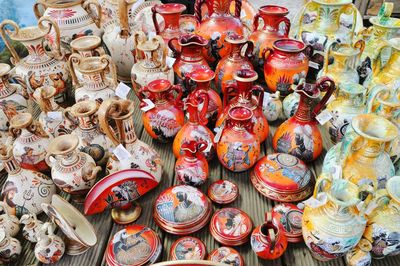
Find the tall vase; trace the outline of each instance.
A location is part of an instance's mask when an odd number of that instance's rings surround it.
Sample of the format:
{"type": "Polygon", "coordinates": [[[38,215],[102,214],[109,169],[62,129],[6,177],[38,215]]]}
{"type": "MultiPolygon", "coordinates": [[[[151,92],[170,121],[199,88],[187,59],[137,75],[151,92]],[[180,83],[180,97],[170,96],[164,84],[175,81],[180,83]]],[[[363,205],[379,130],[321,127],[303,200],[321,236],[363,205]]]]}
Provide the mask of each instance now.
{"type": "Polygon", "coordinates": [[[180,29],[180,25],[179,21],[180,19],[180,15],[186,10],[186,6],[182,4],[176,3],[168,3],[166,4],[156,5],[152,7],[152,17],[154,25],[156,32],[156,34],[161,36],[164,40],[167,45],[169,40],[173,38],[178,37],[182,34],[180,29]],[[164,23],[164,28],[162,31],[156,16],[158,13],[163,17],[164,23]]]}

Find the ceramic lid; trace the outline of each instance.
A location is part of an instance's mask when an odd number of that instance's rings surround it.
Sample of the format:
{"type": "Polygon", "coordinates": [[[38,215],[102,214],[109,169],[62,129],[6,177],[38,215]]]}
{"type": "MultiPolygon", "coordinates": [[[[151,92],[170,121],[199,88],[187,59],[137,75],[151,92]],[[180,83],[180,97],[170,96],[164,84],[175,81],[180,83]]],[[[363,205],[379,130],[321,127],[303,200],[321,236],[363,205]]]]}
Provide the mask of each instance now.
{"type": "Polygon", "coordinates": [[[208,198],[198,189],[187,185],[179,185],[165,189],[156,199],[153,210],[155,222],[165,231],[174,234],[189,234],[197,231],[206,225],[211,215],[211,204],[208,198]]]}
{"type": "Polygon", "coordinates": [[[215,262],[226,264],[234,266],[243,266],[245,265],[243,259],[239,253],[239,252],[232,248],[228,247],[221,247],[216,249],[211,252],[208,258],[208,260],[215,262]]]}
{"type": "Polygon", "coordinates": [[[188,237],[183,237],[176,240],[172,245],[170,251],[170,260],[201,260],[205,259],[207,251],[206,250],[205,244],[199,239],[195,237],[194,237],[186,236],[188,237]]]}
{"type": "Polygon", "coordinates": [[[223,208],[223,209],[216,211],[211,219],[210,226],[210,232],[215,239],[215,240],[224,245],[233,246],[237,246],[243,244],[248,241],[252,230],[252,222],[250,217],[243,211],[239,209],[235,208],[223,208]]]}
{"type": "Polygon", "coordinates": [[[236,184],[228,180],[219,180],[213,183],[212,183],[208,189],[208,195],[211,200],[216,203],[221,204],[226,204],[230,203],[234,201],[238,198],[239,194],[239,190],[236,184]]]}
{"type": "Polygon", "coordinates": [[[272,216],[274,225],[280,226],[283,230],[284,234],[289,242],[295,243],[303,241],[302,232],[302,222],[303,210],[297,207],[296,205],[288,203],[280,203],[282,204],[275,205],[272,210],[272,216]]]}
{"type": "Polygon", "coordinates": [[[106,251],[106,260],[108,265],[113,266],[121,265],[132,266],[138,266],[151,264],[158,260],[162,250],[162,247],[160,239],[155,231],[145,226],[136,224],[134,225],[128,226],[116,233],[109,242],[106,251]]]}
{"type": "Polygon", "coordinates": [[[311,195],[314,183],[314,176],[305,163],[296,157],[288,154],[280,153],[275,153],[266,156],[260,159],[255,166],[251,174],[251,180],[255,188],[266,197],[276,201],[285,202],[301,201],[311,195]]]}

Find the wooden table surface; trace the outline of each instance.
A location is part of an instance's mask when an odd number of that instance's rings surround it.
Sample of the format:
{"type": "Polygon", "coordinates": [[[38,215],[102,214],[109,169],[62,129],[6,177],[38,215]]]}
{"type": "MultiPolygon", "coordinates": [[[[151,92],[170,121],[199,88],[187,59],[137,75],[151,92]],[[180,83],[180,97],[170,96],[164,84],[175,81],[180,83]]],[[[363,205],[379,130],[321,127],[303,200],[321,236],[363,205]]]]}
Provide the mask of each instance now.
{"type": "MultiPolygon", "coordinates": [[[[179,237],[163,232],[155,223],[152,216],[152,205],[158,194],[168,187],[177,183],[174,174],[175,157],[172,152],[172,144],[162,144],[155,141],[146,133],[143,127],[138,101],[136,97],[130,96],[135,102],[135,109],[133,118],[135,122],[135,132],[141,140],[149,144],[158,150],[164,162],[164,174],[159,186],[138,200],[143,209],[142,214],[136,223],[148,226],[156,231],[162,240],[163,248],[161,260],[169,260],[170,245],[179,237]]],[[[239,173],[230,172],[221,166],[217,158],[210,161],[210,178],[200,189],[205,193],[211,183],[219,179],[230,179],[239,186],[240,196],[235,202],[224,206],[238,207],[249,214],[255,226],[263,222],[265,212],[271,210],[275,203],[258,193],[252,185],[249,179],[249,172],[239,173]]],[[[65,255],[56,265],[70,265],[79,266],[106,265],[104,254],[107,243],[114,234],[124,227],[113,223],[109,210],[104,213],[87,217],[94,227],[97,233],[98,241],[96,245],[85,253],[78,256],[65,255]]],[[[281,258],[273,261],[260,261],[251,249],[250,244],[246,244],[236,248],[243,257],[246,265],[251,266],[259,265],[294,266],[333,265],[346,265],[343,258],[324,263],[313,259],[310,253],[304,244],[289,244],[288,249],[281,258]]],[[[17,238],[22,241],[23,251],[15,265],[37,265],[41,264],[35,257],[33,251],[33,245],[22,238],[21,232],[17,238]]],[[[208,253],[220,246],[209,233],[208,225],[194,235],[205,242],[208,253]]],[[[262,146],[262,155],[273,153],[271,142],[272,137],[279,123],[270,123],[270,133],[268,139],[262,146]]],[[[385,265],[400,266],[400,256],[395,256],[373,261],[373,265],[385,265]]],[[[315,176],[319,175],[325,151],[314,163],[309,165],[315,176]]],[[[322,129],[326,148],[330,147],[326,132],[322,129]]],[[[83,205],[72,203],[82,212],[83,205]]],[[[47,218],[44,213],[39,216],[42,221],[47,218]]],[[[38,116],[38,109],[34,107],[34,116],[38,116]]],[[[4,173],[1,182],[4,182],[6,176],[4,173]]],[[[214,210],[223,207],[214,205],[214,210]]],[[[69,198],[65,193],[64,197],[69,198]]]]}

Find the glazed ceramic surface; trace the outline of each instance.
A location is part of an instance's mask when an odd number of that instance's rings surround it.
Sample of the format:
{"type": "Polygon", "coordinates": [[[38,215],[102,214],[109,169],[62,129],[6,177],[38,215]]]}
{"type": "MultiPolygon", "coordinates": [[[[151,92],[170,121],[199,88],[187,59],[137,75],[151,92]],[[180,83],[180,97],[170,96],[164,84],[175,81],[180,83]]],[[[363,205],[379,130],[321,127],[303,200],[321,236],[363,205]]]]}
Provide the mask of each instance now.
{"type": "Polygon", "coordinates": [[[4,230],[0,230],[0,252],[1,256],[0,257],[0,261],[3,263],[8,263],[15,262],[18,258],[22,250],[21,244],[20,243],[18,239],[8,236],[6,232],[4,230]]]}
{"type": "Polygon", "coordinates": [[[288,242],[293,243],[303,242],[302,233],[302,222],[303,210],[297,206],[293,204],[289,203],[282,203],[275,205],[272,209],[272,217],[273,223],[277,226],[282,226],[282,232],[286,237],[288,242]]]}
{"type": "Polygon", "coordinates": [[[238,186],[234,183],[228,180],[218,180],[210,185],[208,189],[208,197],[214,202],[218,204],[228,204],[236,200],[239,196],[239,190],[238,186]]]}
{"type": "Polygon", "coordinates": [[[170,260],[204,260],[206,256],[207,252],[205,244],[199,239],[195,237],[191,237],[189,236],[187,237],[183,237],[178,239],[171,245],[170,252],[170,260]]]}
{"type": "Polygon", "coordinates": [[[38,240],[37,236],[41,227],[42,227],[43,223],[43,222],[38,219],[34,213],[28,213],[30,214],[25,214],[21,216],[20,221],[21,224],[24,224],[24,227],[22,229],[22,234],[24,238],[32,243],[36,243],[38,240]]]}
{"type": "Polygon", "coordinates": [[[38,233],[38,241],[35,246],[34,252],[37,259],[41,262],[45,264],[51,264],[55,263],[59,261],[63,255],[65,250],[65,245],[60,236],[54,235],[54,224],[47,222],[42,227],[38,233]]]}
{"type": "Polygon", "coordinates": [[[274,94],[270,93],[264,93],[263,108],[263,113],[265,116],[268,122],[272,122],[278,120],[282,115],[282,109],[283,111],[282,103],[280,99],[280,93],[281,92],[277,91],[274,94]]]}
{"type": "Polygon", "coordinates": [[[213,263],[217,263],[228,264],[236,266],[244,266],[245,264],[243,259],[239,252],[232,248],[228,247],[220,247],[210,252],[208,259],[209,260],[213,263]]]}
{"type": "Polygon", "coordinates": [[[16,214],[11,214],[9,213],[7,204],[3,202],[0,202],[0,210],[3,214],[0,215],[0,230],[5,230],[6,234],[12,237],[15,237],[18,233],[20,229],[20,223],[19,219],[14,215],[16,214]]]}

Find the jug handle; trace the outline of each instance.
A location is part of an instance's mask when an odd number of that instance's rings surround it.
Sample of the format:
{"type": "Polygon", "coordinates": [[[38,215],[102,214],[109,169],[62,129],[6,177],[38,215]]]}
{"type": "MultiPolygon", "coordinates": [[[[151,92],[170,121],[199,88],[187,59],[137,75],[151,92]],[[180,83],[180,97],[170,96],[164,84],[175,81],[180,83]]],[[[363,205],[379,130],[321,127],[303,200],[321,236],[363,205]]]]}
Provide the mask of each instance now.
{"type": "Polygon", "coordinates": [[[133,38],[135,50],[135,61],[137,62],[141,59],[142,51],[141,52],[138,48],[139,43],[146,41],[146,37],[147,38],[144,32],[142,31],[135,31],[133,34],[133,38]]]}
{"type": "MultiPolygon", "coordinates": [[[[194,10],[195,16],[196,19],[198,23],[201,23],[202,19],[202,14],[201,7],[204,3],[205,5],[205,0],[195,0],[194,10]]],[[[235,6],[235,12],[236,10],[236,4],[235,6]]],[[[206,5],[207,7],[208,10],[208,5],[206,5]]],[[[207,11],[210,13],[210,10],[207,11]]]]}
{"type": "Polygon", "coordinates": [[[126,39],[130,36],[130,29],[128,19],[128,2],[125,0],[119,0],[118,5],[118,11],[120,27],[120,36],[121,38],[126,39]]]}
{"type": "Polygon", "coordinates": [[[3,20],[0,25],[0,34],[6,46],[10,52],[12,56],[11,60],[10,60],[13,65],[16,65],[19,61],[20,63],[20,58],[14,47],[12,45],[10,41],[9,36],[6,31],[6,26],[10,26],[12,27],[15,34],[18,34],[19,30],[19,26],[14,21],[10,20],[3,20]]]}
{"type": "Polygon", "coordinates": [[[323,73],[325,76],[328,72],[329,58],[333,47],[338,44],[337,42],[333,42],[327,47],[324,58],[323,73]]]}
{"type": "Polygon", "coordinates": [[[288,36],[290,31],[291,25],[290,19],[286,17],[284,17],[279,21],[278,25],[283,22],[285,25],[285,31],[284,35],[287,36],[288,36]]]}
{"type": "Polygon", "coordinates": [[[100,56],[100,59],[103,64],[103,62],[107,63],[107,67],[106,68],[108,67],[112,78],[114,87],[116,87],[118,86],[118,82],[117,73],[116,67],[112,59],[109,55],[105,54],[105,55],[100,56]]]}
{"type": "Polygon", "coordinates": [[[351,35],[351,39],[353,39],[357,20],[358,10],[354,4],[350,3],[351,4],[344,5],[339,11],[337,20],[338,25],[336,26],[340,26],[340,18],[342,14],[344,14],[348,15],[353,14],[353,17],[352,26],[350,30],[351,35]]]}
{"type": "Polygon", "coordinates": [[[87,0],[83,2],[82,7],[87,11],[89,15],[93,20],[97,27],[99,28],[101,27],[102,11],[100,4],[96,1],[92,0],[87,0]],[[97,14],[93,14],[93,10],[92,12],[91,6],[94,6],[97,14]]]}
{"type": "Polygon", "coordinates": [[[308,3],[303,7],[301,11],[301,15],[299,17],[297,34],[297,38],[301,40],[302,38],[303,37],[299,36],[302,32],[303,26],[304,17],[306,13],[308,10],[313,11],[317,10],[318,8],[318,4],[313,1],[308,1],[308,3]]]}
{"type": "Polygon", "coordinates": [[[223,95],[223,107],[224,109],[227,105],[229,100],[229,96],[231,92],[233,94],[236,90],[237,92],[237,85],[235,84],[230,84],[225,87],[224,87],[222,91],[223,95]]]}
{"type": "Polygon", "coordinates": [[[199,124],[203,125],[203,126],[207,125],[208,121],[207,117],[207,113],[209,104],[209,97],[206,91],[202,90],[197,90],[195,93],[196,98],[199,98],[203,100],[203,105],[201,111],[200,109],[199,118],[199,124]]]}
{"type": "Polygon", "coordinates": [[[357,40],[354,44],[353,47],[354,48],[359,49],[359,52],[356,58],[356,64],[358,64],[360,60],[362,54],[365,48],[365,41],[362,39],[357,40]]]}
{"type": "Polygon", "coordinates": [[[241,10],[242,6],[242,0],[234,0],[235,4],[235,10],[234,15],[235,17],[240,19],[241,10]]]}
{"type": "Polygon", "coordinates": [[[242,46],[242,49],[247,43],[247,46],[245,50],[244,56],[248,59],[250,59],[254,56],[253,53],[254,47],[254,43],[251,41],[249,40],[245,42],[242,46]]]}
{"type": "Polygon", "coordinates": [[[157,17],[158,11],[157,13],[156,7],[158,6],[157,4],[155,5],[151,8],[152,14],[152,19],[157,36],[158,35],[160,34],[160,27],[157,21],[157,17]]]}
{"type": "Polygon", "coordinates": [[[65,108],[62,112],[63,112],[63,117],[64,117],[68,120],[74,125],[77,126],[79,124],[78,119],[74,117],[71,113],[71,107],[69,107],[65,108]]]}
{"type": "Polygon", "coordinates": [[[317,180],[313,194],[313,198],[316,199],[317,199],[319,193],[321,192],[325,192],[326,190],[326,186],[331,185],[332,181],[331,179],[325,176],[320,176],[317,180]]]}
{"type": "Polygon", "coordinates": [[[81,85],[77,77],[75,70],[75,64],[80,64],[82,58],[79,54],[75,53],[72,53],[68,60],[68,67],[69,67],[72,80],[73,85],[74,85],[77,87],[81,87],[81,85]]]}
{"type": "Polygon", "coordinates": [[[179,38],[175,37],[173,38],[168,41],[168,45],[169,49],[171,49],[173,53],[173,57],[176,58],[178,58],[181,53],[181,51],[176,47],[175,43],[178,43],[178,39],[179,38]]]}
{"type": "Polygon", "coordinates": [[[268,57],[274,53],[274,50],[272,48],[269,47],[265,48],[262,52],[262,57],[264,60],[264,62],[267,58],[268,57]]]}
{"type": "Polygon", "coordinates": [[[383,66],[381,60],[382,52],[385,48],[390,47],[390,44],[386,41],[378,47],[377,54],[372,60],[372,70],[373,76],[377,76],[381,70],[383,66]]]}
{"type": "MultiPolygon", "coordinates": [[[[56,51],[52,53],[54,54],[49,54],[45,48],[44,50],[49,56],[58,60],[61,60],[65,55],[61,50],[61,43],[60,36],[61,36],[59,28],[57,24],[54,20],[49,17],[45,16],[47,17],[41,17],[38,22],[38,27],[42,30],[48,30],[47,34],[50,34],[51,30],[53,29],[55,33],[55,39],[54,39],[56,46],[55,44],[55,49],[56,51]],[[44,27],[46,26],[42,22],[46,22],[48,23],[48,27],[44,27]]],[[[51,45],[49,45],[50,49],[52,50],[51,45]]],[[[42,42],[46,39],[43,39],[42,41],[42,42]]]]}
{"type": "Polygon", "coordinates": [[[29,94],[27,90],[27,86],[26,82],[22,76],[14,72],[13,73],[9,73],[9,79],[14,80],[20,85],[22,89],[20,91],[18,88],[17,93],[19,94],[24,97],[24,98],[28,100],[29,98],[29,94]]]}
{"type": "Polygon", "coordinates": [[[389,88],[384,85],[380,84],[377,85],[375,85],[371,90],[368,96],[366,103],[366,107],[365,112],[367,113],[371,113],[372,111],[373,103],[375,102],[377,95],[383,91],[390,93],[390,92],[389,88]]]}
{"type": "Polygon", "coordinates": [[[44,14],[40,12],[40,8],[41,6],[43,10],[46,10],[47,8],[45,4],[44,5],[43,1],[40,0],[36,2],[33,6],[33,8],[34,14],[37,20],[39,20],[43,15],[44,14]]]}
{"type": "Polygon", "coordinates": [[[335,90],[335,84],[333,80],[328,77],[321,77],[317,82],[316,86],[320,91],[324,92],[326,91],[325,95],[324,96],[319,102],[314,109],[313,114],[314,117],[320,113],[320,112],[325,106],[327,102],[335,90]]]}
{"type": "MultiPolygon", "coordinates": [[[[157,35],[152,38],[153,43],[155,41],[157,41],[159,45],[158,48],[159,50],[160,48],[162,52],[162,56],[160,64],[161,64],[161,68],[164,72],[168,67],[166,64],[166,61],[167,49],[166,49],[164,41],[161,36],[157,35]]],[[[157,51],[156,49],[155,53],[157,51]]]]}
{"type": "Polygon", "coordinates": [[[47,153],[45,157],[45,161],[48,166],[50,167],[54,167],[54,161],[56,161],[56,159],[53,154],[48,151],[47,152],[47,153]]]}
{"type": "Polygon", "coordinates": [[[253,31],[254,32],[258,30],[259,22],[260,17],[262,20],[262,17],[261,17],[259,12],[258,11],[254,17],[253,16],[253,21],[252,25],[253,31]]]}
{"type": "Polygon", "coordinates": [[[175,98],[175,105],[178,107],[183,107],[183,103],[182,99],[183,95],[183,89],[181,85],[177,84],[178,85],[172,85],[171,87],[171,91],[175,91],[177,92],[177,96],[175,98]]]}
{"type": "MultiPolygon", "coordinates": [[[[270,238],[270,248],[271,252],[273,252],[275,248],[276,244],[276,235],[273,228],[269,228],[268,231],[268,235],[270,238]]],[[[274,226],[273,221],[272,213],[270,212],[266,212],[265,215],[265,223],[263,224],[267,225],[270,224],[274,226]]]]}
{"type": "Polygon", "coordinates": [[[259,94],[257,100],[257,105],[261,107],[262,107],[264,96],[264,89],[259,85],[253,85],[253,86],[251,90],[252,95],[254,92],[258,92],[259,94]]]}

